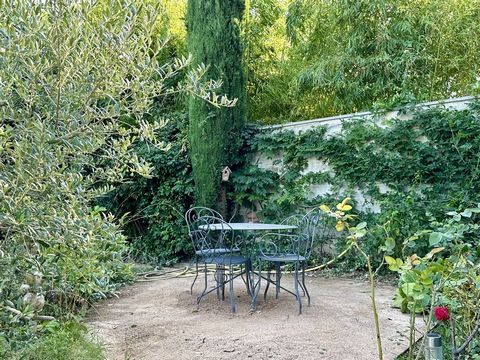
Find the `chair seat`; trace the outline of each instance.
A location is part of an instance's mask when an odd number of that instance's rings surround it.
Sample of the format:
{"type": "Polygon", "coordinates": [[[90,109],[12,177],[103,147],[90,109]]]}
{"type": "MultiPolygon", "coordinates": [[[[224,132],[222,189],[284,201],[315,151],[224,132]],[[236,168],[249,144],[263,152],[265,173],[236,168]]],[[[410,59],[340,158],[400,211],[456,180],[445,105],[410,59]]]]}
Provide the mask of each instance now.
{"type": "Polygon", "coordinates": [[[263,260],[274,262],[291,262],[300,261],[304,261],[307,259],[303,256],[301,256],[293,254],[274,254],[270,255],[266,254],[267,255],[260,255],[258,259],[263,260]]]}
{"type": "Polygon", "coordinates": [[[227,265],[237,265],[245,263],[248,261],[248,258],[238,255],[217,255],[219,256],[208,257],[204,258],[203,261],[208,264],[227,265]]]}
{"type": "Polygon", "coordinates": [[[240,250],[240,249],[220,248],[214,248],[212,249],[199,250],[195,251],[196,256],[197,255],[201,255],[218,254],[224,254],[234,252],[239,252],[240,250]]]}

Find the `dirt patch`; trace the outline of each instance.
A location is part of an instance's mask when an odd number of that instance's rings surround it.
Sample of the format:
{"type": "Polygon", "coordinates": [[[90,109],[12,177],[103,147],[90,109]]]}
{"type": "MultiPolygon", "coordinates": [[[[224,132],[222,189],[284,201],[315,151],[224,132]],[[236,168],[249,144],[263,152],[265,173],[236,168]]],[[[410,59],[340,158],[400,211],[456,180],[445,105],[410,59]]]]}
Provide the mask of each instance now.
{"type": "MultiPolygon", "coordinates": [[[[307,285],[312,297],[312,304],[299,317],[296,299],[287,293],[281,293],[278,300],[274,300],[274,291],[270,289],[266,303],[261,296],[256,312],[250,313],[250,299],[240,279],[235,282],[237,314],[230,314],[228,292],[225,302],[219,301],[214,293],[203,299],[198,312],[195,299],[189,291],[192,278],[168,279],[136,284],[123,289],[119,299],[111,299],[100,303],[88,318],[88,322],[106,346],[109,359],[176,359],[238,359],[242,358],[263,359],[301,359],[370,360],[378,358],[377,353],[374,326],[370,305],[369,286],[364,280],[323,278],[308,276],[307,285]]],[[[408,317],[391,308],[391,301],[394,291],[393,286],[377,286],[377,304],[379,312],[385,359],[393,359],[405,349],[408,343],[408,317]]],[[[285,276],[282,280],[283,285],[294,284],[291,276],[285,276]]],[[[198,282],[195,289],[200,292],[201,286],[198,282]]]]}

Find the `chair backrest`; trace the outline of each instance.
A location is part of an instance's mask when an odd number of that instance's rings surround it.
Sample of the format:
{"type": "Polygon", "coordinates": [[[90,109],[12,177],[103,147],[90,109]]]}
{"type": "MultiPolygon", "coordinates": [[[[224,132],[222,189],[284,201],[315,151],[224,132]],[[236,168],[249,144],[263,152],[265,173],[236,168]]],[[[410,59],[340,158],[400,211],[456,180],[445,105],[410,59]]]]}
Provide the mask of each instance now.
{"type": "Polygon", "coordinates": [[[206,217],[217,218],[223,220],[223,218],[221,214],[214,210],[206,207],[193,207],[188,210],[185,214],[185,219],[190,232],[196,230],[197,223],[199,218],[206,217]]]}
{"type": "Polygon", "coordinates": [[[189,235],[193,245],[195,253],[198,255],[210,255],[217,252],[224,254],[230,251],[226,240],[234,238],[233,230],[223,219],[219,213],[211,209],[201,207],[197,207],[188,210],[185,215],[185,218],[188,225],[189,235]]]}
{"type": "Polygon", "coordinates": [[[314,247],[317,243],[322,247],[328,240],[336,237],[335,230],[335,219],[325,214],[318,208],[314,208],[302,216],[300,215],[294,215],[282,221],[285,224],[298,226],[297,235],[292,242],[291,253],[302,256],[308,259],[312,254],[314,247]]]}

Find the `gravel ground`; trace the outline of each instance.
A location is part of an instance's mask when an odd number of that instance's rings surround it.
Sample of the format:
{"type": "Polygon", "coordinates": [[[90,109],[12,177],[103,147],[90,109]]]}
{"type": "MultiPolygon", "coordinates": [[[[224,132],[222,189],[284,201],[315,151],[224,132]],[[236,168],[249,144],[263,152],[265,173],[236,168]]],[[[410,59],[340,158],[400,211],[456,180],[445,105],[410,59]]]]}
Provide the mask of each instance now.
{"type": "MultiPolygon", "coordinates": [[[[102,302],[93,309],[87,319],[89,325],[106,346],[108,359],[151,360],[214,359],[298,359],[373,360],[378,358],[368,284],[362,280],[330,278],[309,276],[306,282],[312,298],[312,305],[304,308],[304,313],[299,317],[297,304],[294,297],[285,292],[281,293],[278,300],[274,300],[274,291],[270,289],[266,303],[261,297],[256,312],[250,312],[249,297],[240,278],[235,283],[237,314],[230,314],[228,292],[225,302],[219,301],[214,293],[204,298],[198,311],[195,299],[189,291],[192,278],[159,279],[149,282],[139,283],[122,289],[119,298],[113,298],[102,302]]],[[[383,343],[384,359],[393,359],[407,348],[408,341],[408,316],[391,307],[391,299],[394,293],[394,287],[380,284],[377,288],[377,300],[383,343]]],[[[281,284],[287,286],[293,283],[292,277],[285,275],[281,284]]],[[[195,289],[199,293],[202,285],[197,282],[195,289]]]]}

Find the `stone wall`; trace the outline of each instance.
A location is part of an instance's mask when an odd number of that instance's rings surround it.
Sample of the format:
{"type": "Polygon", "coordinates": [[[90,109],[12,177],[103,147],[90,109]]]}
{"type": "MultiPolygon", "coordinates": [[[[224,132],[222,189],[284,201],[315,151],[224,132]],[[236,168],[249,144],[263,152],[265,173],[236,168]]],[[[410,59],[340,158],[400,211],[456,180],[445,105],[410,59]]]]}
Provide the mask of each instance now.
{"type": "MultiPolygon", "coordinates": [[[[290,130],[295,133],[299,133],[316,127],[323,126],[327,127],[327,137],[342,132],[342,123],[347,120],[358,119],[373,120],[381,126],[387,126],[386,121],[394,118],[403,119],[410,119],[414,110],[418,110],[435,107],[442,107],[454,110],[463,110],[467,108],[469,103],[473,101],[475,97],[467,96],[469,97],[456,98],[418,104],[412,107],[410,111],[401,111],[397,110],[380,113],[364,112],[330,117],[264,127],[265,130],[277,131],[290,130]]],[[[260,153],[255,156],[253,160],[259,167],[277,172],[281,172],[282,167],[280,154],[277,158],[270,158],[260,153]]],[[[363,194],[362,189],[354,189],[354,200],[357,206],[361,210],[369,210],[375,212],[380,212],[379,206],[373,203],[367,196],[363,194]]],[[[317,172],[325,172],[332,171],[327,164],[316,158],[310,158],[304,173],[317,172]]],[[[309,196],[314,197],[327,194],[331,190],[331,185],[327,183],[315,184],[310,186],[311,194],[309,196]]],[[[378,184],[381,191],[388,192],[388,187],[383,184],[378,184]]]]}

